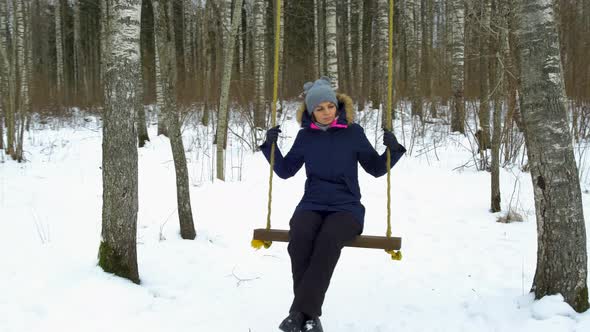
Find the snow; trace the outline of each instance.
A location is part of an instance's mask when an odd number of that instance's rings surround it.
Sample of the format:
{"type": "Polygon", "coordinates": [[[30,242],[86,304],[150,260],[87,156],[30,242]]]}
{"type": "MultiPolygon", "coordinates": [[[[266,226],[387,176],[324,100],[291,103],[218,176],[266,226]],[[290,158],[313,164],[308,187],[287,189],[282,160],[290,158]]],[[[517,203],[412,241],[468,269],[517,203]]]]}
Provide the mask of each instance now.
{"type": "MultiPolygon", "coordinates": [[[[227,182],[210,181],[212,146],[202,136],[208,129],[187,124],[183,131],[189,166],[192,204],[198,239],[190,241],[180,239],[176,208],[174,168],[168,139],[155,136],[156,127],[149,126],[151,142],[139,151],[138,261],[141,281],[140,286],[102,271],[96,264],[101,228],[101,134],[99,118],[76,116],[76,123],[36,125],[26,140],[26,164],[0,159],[0,332],[45,331],[278,331],[278,324],[286,316],[292,297],[289,257],[284,243],[274,243],[270,249],[255,251],[250,246],[252,229],[265,227],[268,183],[268,165],[261,153],[239,152],[239,140],[230,134],[227,182]]],[[[590,313],[577,314],[558,294],[535,301],[529,293],[536,263],[536,227],[530,175],[515,168],[501,170],[502,210],[507,211],[509,202],[524,217],[524,222],[508,224],[496,223],[497,214],[489,213],[489,173],[459,167],[472,159],[467,138],[454,134],[439,139],[436,150],[403,157],[392,173],[392,233],[403,238],[403,261],[393,261],[381,250],[344,248],[325,301],[322,323],[326,331],[356,332],[363,331],[590,331],[590,313]]],[[[386,225],[385,177],[375,179],[359,170],[362,200],[367,209],[365,234],[384,235],[386,225]]],[[[290,215],[301,196],[305,177],[303,170],[289,180],[274,179],[272,226],[287,229],[290,215]]],[[[287,152],[298,128],[294,120],[285,120],[280,145],[287,152]]],[[[366,125],[366,132],[373,143],[375,125],[366,125]]],[[[411,124],[407,124],[405,141],[410,143],[411,124]]],[[[586,210],[590,203],[588,194],[582,195],[586,210]]],[[[396,120],[396,134],[401,135],[400,122],[396,120]]]]}

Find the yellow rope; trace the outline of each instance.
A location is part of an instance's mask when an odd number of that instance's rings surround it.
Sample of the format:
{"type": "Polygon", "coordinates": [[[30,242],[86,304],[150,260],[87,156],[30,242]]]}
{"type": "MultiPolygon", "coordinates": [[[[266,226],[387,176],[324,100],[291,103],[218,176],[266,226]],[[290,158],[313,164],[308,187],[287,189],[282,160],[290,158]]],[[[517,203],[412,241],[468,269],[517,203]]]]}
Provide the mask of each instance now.
{"type": "MultiPolygon", "coordinates": [[[[389,1],[389,32],[388,59],[388,93],[386,121],[387,121],[385,128],[392,131],[391,121],[392,123],[392,113],[393,85],[393,30],[394,0],[389,1]]],[[[387,161],[386,165],[387,169],[387,226],[386,235],[389,239],[392,233],[391,228],[391,192],[390,194],[391,184],[390,180],[391,178],[390,172],[391,160],[391,152],[389,148],[387,148],[387,161]]],[[[391,255],[392,260],[401,260],[402,258],[401,251],[392,250],[386,252],[391,255]]]]}
{"type": "MultiPolygon", "coordinates": [[[[281,0],[276,0],[275,38],[274,69],[273,99],[271,107],[271,127],[276,127],[276,105],[278,97],[278,85],[279,63],[280,24],[281,0]]],[[[273,143],[271,147],[270,167],[269,184],[266,229],[271,229],[272,192],[272,185],[275,156],[275,143],[273,143]]],[[[263,247],[268,248],[272,245],[272,241],[252,240],[251,246],[257,249],[259,249],[263,247]]]]}

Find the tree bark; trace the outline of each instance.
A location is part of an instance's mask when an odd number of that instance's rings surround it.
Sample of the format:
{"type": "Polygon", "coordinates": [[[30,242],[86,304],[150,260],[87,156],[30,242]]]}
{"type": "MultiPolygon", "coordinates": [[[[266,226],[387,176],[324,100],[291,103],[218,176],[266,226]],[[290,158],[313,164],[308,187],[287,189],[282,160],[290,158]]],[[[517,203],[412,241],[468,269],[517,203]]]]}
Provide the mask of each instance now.
{"type": "Polygon", "coordinates": [[[0,149],[6,149],[5,153],[9,154],[8,149],[10,145],[4,146],[4,125],[6,125],[8,130],[7,134],[10,134],[9,121],[9,117],[11,116],[10,103],[11,80],[10,79],[11,66],[9,61],[7,48],[8,42],[8,38],[6,26],[8,11],[6,1],[0,1],[0,106],[2,109],[2,113],[0,122],[0,149]]]}
{"type": "Polygon", "coordinates": [[[55,12],[55,21],[56,63],[56,78],[57,76],[56,95],[58,105],[62,106],[64,105],[65,91],[64,58],[64,52],[63,48],[64,42],[63,33],[62,4],[62,0],[56,0],[55,3],[54,14],[55,12]]]}
{"type": "Polygon", "coordinates": [[[18,93],[18,99],[17,112],[19,116],[19,120],[17,124],[16,147],[13,159],[19,162],[23,161],[24,130],[28,111],[30,107],[29,84],[29,62],[26,45],[27,27],[27,19],[26,8],[23,0],[14,0],[13,4],[15,12],[15,29],[17,70],[16,77],[19,84],[18,93]]]}
{"type": "Polygon", "coordinates": [[[412,110],[412,115],[417,116],[421,119],[423,115],[422,106],[422,101],[419,95],[418,85],[420,53],[419,51],[421,46],[420,35],[421,28],[417,28],[419,20],[418,12],[419,14],[419,0],[407,0],[405,3],[405,9],[404,22],[407,44],[407,75],[408,89],[412,110]]]}
{"type": "Polygon", "coordinates": [[[383,108],[382,119],[382,123],[386,122],[387,112],[386,108],[387,102],[387,85],[388,79],[387,75],[388,71],[388,49],[389,17],[388,18],[389,9],[388,0],[376,0],[377,11],[376,26],[376,33],[375,37],[376,41],[375,53],[376,59],[373,70],[374,74],[372,81],[376,82],[375,93],[373,99],[374,108],[379,108],[380,104],[383,108]]]}
{"type": "MultiPolygon", "coordinates": [[[[363,30],[364,22],[363,24],[364,11],[363,6],[364,0],[357,0],[357,14],[358,18],[357,25],[357,52],[356,73],[356,77],[355,79],[356,83],[355,88],[357,96],[362,95],[363,88],[364,84],[363,79],[363,30]]],[[[358,101],[360,110],[362,108],[360,98],[358,101]]]]}
{"type": "Polygon", "coordinates": [[[99,249],[99,264],[105,271],[128,279],[136,283],[140,282],[137,263],[136,240],[138,200],[138,158],[133,114],[137,101],[137,78],[140,73],[140,17],[141,5],[140,0],[103,0],[103,27],[105,46],[103,56],[105,66],[104,70],[105,86],[104,90],[105,106],[104,113],[102,161],[103,180],[102,239],[99,249]]]}
{"type": "Polygon", "coordinates": [[[265,16],[266,12],[266,2],[263,0],[256,0],[254,4],[254,49],[255,59],[254,63],[255,83],[254,123],[255,127],[260,128],[265,128],[266,110],[266,98],[265,93],[266,79],[265,81],[267,69],[265,53],[266,49],[265,41],[266,39],[266,20],[265,16]]]}
{"type": "Polygon", "coordinates": [[[317,32],[318,38],[317,43],[319,58],[318,56],[319,66],[318,70],[319,72],[319,76],[326,75],[326,61],[326,21],[324,0],[317,0],[317,13],[316,11],[317,19],[317,32]]]}
{"type": "Polygon", "coordinates": [[[337,24],[336,26],[337,18],[337,11],[336,0],[326,0],[325,4],[326,18],[326,39],[327,75],[331,80],[334,90],[338,90],[339,86],[338,67],[337,42],[337,24]]]}
{"type": "Polygon", "coordinates": [[[231,79],[233,58],[235,43],[234,44],[238,26],[240,25],[241,15],[242,0],[236,0],[229,38],[224,46],[225,49],[224,54],[226,55],[224,63],[220,104],[217,132],[217,178],[225,182],[224,163],[224,156],[225,144],[227,136],[229,93],[229,87],[231,79]]]}
{"type": "Polygon", "coordinates": [[[321,77],[320,64],[320,52],[321,54],[319,27],[319,15],[318,2],[323,0],[313,0],[313,6],[314,27],[313,29],[314,33],[314,37],[313,60],[313,69],[314,77],[321,77]]]}
{"type": "Polygon", "coordinates": [[[506,69],[502,66],[506,61],[502,58],[506,52],[506,43],[508,27],[507,22],[505,18],[508,13],[508,8],[504,0],[495,1],[495,7],[493,20],[494,24],[494,32],[490,49],[490,53],[496,55],[491,58],[492,64],[490,67],[491,78],[490,83],[493,88],[494,86],[492,118],[493,116],[493,128],[491,140],[491,212],[501,212],[500,170],[500,156],[501,138],[503,133],[501,124],[502,110],[502,105],[506,98],[506,75],[504,75],[506,69]]]}
{"type": "Polygon", "coordinates": [[[73,84],[73,94],[75,102],[79,104],[83,101],[86,99],[82,96],[83,91],[79,85],[84,81],[82,73],[83,68],[84,68],[81,64],[82,53],[81,46],[81,42],[80,9],[80,0],[73,0],[74,22],[74,28],[73,26],[74,37],[73,68],[74,75],[73,84]]]}
{"type": "Polygon", "coordinates": [[[465,40],[464,36],[465,22],[465,16],[464,18],[465,9],[463,0],[453,0],[449,2],[451,16],[450,21],[452,37],[451,46],[452,70],[451,78],[452,92],[452,113],[451,130],[455,132],[465,133],[465,116],[464,93],[464,74],[465,68],[464,64],[465,50],[465,40]]]}
{"type": "Polygon", "coordinates": [[[550,295],[561,293],[565,299],[577,312],[588,310],[586,234],[578,173],[573,151],[572,140],[566,115],[565,94],[561,71],[560,46],[552,0],[519,0],[519,50],[521,65],[521,108],[529,162],[534,191],[538,235],[537,266],[531,291],[535,293],[537,299],[550,295]]]}
{"type": "Polygon", "coordinates": [[[162,113],[166,115],[170,141],[174,162],[176,177],[177,199],[181,238],[193,240],[196,236],[193,219],[190,198],[190,189],[186,159],[182,138],[181,125],[179,120],[180,114],[177,107],[176,78],[177,72],[176,52],[177,52],[173,18],[174,8],[171,2],[160,3],[158,0],[154,0],[153,3],[156,43],[157,52],[159,61],[159,76],[162,96],[160,100],[164,103],[159,105],[162,113]]]}
{"type": "Polygon", "coordinates": [[[480,43],[480,74],[480,104],[479,117],[482,133],[479,140],[480,146],[480,150],[485,150],[490,148],[490,88],[489,76],[496,74],[489,71],[490,63],[489,65],[490,51],[489,42],[490,36],[491,4],[491,0],[480,0],[481,8],[481,21],[479,41],[480,43]]]}

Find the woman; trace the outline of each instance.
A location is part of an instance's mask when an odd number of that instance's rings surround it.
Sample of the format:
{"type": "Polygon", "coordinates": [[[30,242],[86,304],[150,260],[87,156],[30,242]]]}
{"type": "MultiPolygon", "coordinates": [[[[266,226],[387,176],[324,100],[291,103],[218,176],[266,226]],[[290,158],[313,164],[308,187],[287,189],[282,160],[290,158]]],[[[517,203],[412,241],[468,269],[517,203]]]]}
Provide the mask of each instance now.
{"type": "MultiPolygon", "coordinates": [[[[361,196],[358,180],[358,162],[370,174],[376,177],[386,174],[386,153],[379,155],[371,145],[360,126],[353,122],[354,111],[351,97],[334,92],[328,78],[323,77],[313,82],[309,82],[304,85],[305,102],[296,116],[302,126],[291,149],[285,157],[276,148],[274,170],[279,177],[286,179],[295,175],[305,162],[307,177],[304,194],[290,221],[288,250],[292,265],[294,299],[288,315],[279,326],[282,331],[291,332],[307,331],[319,332],[323,331],[319,318],[326,291],[344,244],[362,233],[365,210],[360,201],[361,196]]],[[[385,130],[383,143],[391,152],[391,166],[395,165],[406,151],[391,131],[385,130]]],[[[260,147],[266,158],[270,161],[271,147],[277,140],[280,130],[278,126],[267,130],[266,140],[260,147]]]]}

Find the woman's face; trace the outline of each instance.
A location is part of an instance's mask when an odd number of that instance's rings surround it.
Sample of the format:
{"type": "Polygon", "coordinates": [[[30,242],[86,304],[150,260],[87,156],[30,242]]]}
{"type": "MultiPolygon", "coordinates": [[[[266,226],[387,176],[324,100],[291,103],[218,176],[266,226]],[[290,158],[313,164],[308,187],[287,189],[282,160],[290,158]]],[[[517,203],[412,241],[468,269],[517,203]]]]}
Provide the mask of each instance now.
{"type": "Polygon", "coordinates": [[[321,124],[326,125],[331,124],[334,120],[336,116],[336,112],[337,110],[336,105],[330,102],[322,102],[317,106],[313,112],[313,117],[314,115],[315,120],[321,124]]]}

